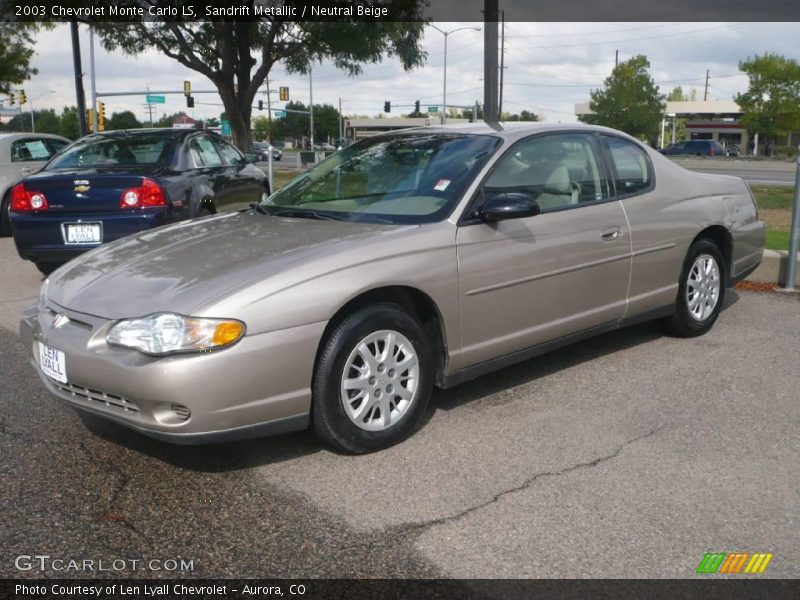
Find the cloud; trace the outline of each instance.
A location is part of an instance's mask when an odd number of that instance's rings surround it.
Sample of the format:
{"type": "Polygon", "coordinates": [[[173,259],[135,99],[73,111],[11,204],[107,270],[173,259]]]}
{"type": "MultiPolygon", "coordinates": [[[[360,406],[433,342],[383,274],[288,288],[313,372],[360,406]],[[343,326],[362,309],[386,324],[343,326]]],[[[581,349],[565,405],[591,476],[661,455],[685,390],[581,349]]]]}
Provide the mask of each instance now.
{"type": "MultiPolygon", "coordinates": [[[[666,92],[676,85],[703,90],[706,69],[711,70],[710,97],[725,99],[746,88],[747,80],[738,71],[738,62],[752,55],[769,51],[800,59],[800,23],[541,23],[511,22],[506,24],[504,110],[512,112],[528,109],[543,115],[549,121],[574,122],[574,103],[587,101],[589,90],[601,84],[613,67],[617,49],[622,61],[636,54],[645,54],[651,62],[651,73],[666,92]]],[[[364,74],[352,79],[326,62],[313,69],[314,102],[336,105],[341,97],[345,114],[377,114],[381,112],[387,99],[396,107],[391,116],[410,111],[418,98],[424,106],[441,104],[443,76],[444,35],[427,27],[422,46],[429,53],[427,66],[406,73],[395,59],[364,66],[364,74]]],[[[182,90],[182,82],[190,79],[194,90],[214,88],[203,76],[152,50],[136,57],[106,52],[96,42],[97,91],[140,91],[142,95],[105,98],[107,114],[121,110],[132,110],[141,121],[148,117],[143,103],[145,90],[182,90]]],[[[38,35],[34,63],[40,73],[24,86],[36,109],[76,104],[69,27],[64,24],[38,35]]],[[[483,33],[464,29],[448,36],[447,84],[449,105],[469,105],[483,98],[483,33]]],[[[271,89],[289,85],[291,99],[309,103],[309,77],[287,73],[279,63],[270,74],[271,89]]],[[[196,94],[197,103],[193,114],[198,118],[217,116],[223,110],[217,94],[196,94]]],[[[86,96],[90,94],[88,29],[81,26],[81,42],[86,96]]],[[[159,107],[153,117],[186,109],[183,95],[168,95],[166,104],[159,107]]],[[[478,23],[436,23],[443,30],[482,25],[478,23]]]]}

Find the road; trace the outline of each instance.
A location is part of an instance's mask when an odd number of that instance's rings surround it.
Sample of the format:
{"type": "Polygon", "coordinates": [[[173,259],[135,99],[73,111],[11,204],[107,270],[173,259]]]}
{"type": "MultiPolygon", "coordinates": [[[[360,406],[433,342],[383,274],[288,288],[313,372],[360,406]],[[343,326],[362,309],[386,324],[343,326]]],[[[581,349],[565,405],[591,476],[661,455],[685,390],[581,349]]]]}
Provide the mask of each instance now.
{"type": "Polygon", "coordinates": [[[742,178],[749,183],[788,186],[795,185],[796,164],[792,162],[759,161],[731,158],[677,158],[673,161],[691,170],[705,173],[734,175],[742,178]]]}
{"type": "MultiPolygon", "coordinates": [[[[333,577],[692,577],[706,551],[774,552],[766,576],[800,578],[800,478],[800,299],[773,294],[730,291],[725,310],[711,333],[691,341],[666,337],[656,323],[629,328],[530,361],[436,395],[425,426],[407,442],[373,455],[353,457],[327,450],[309,432],[216,447],[176,447],[157,442],[61,405],[43,391],[15,331],[20,311],[35,300],[41,279],[31,264],[17,259],[10,239],[0,239],[0,474],[0,577],[41,575],[36,571],[16,571],[14,557],[39,553],[70,559],[192,559],[192,576],[333,577]]],[[[140,576],[165,574],[125,569],[121,574],[140,576]]]]}

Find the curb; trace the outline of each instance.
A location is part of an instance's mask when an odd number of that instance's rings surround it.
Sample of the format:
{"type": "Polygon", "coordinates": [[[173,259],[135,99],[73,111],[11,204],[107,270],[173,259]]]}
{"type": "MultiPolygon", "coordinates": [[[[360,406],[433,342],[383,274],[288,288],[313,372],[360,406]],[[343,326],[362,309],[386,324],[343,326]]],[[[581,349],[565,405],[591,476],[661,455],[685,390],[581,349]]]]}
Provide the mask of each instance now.
{"type": "MultiPolygon", "coordinates": [[[[763,253],[761,264],[755,271],[745,278],[745,281],[749,281],[767,283],[778,283],[782,285],[785,283],[788,260],[788,251],[774,251],[765,249],[763,253]]],[[[795,284],[800,286],[800,252],[797,258],[796,280],[795,284]]]]}

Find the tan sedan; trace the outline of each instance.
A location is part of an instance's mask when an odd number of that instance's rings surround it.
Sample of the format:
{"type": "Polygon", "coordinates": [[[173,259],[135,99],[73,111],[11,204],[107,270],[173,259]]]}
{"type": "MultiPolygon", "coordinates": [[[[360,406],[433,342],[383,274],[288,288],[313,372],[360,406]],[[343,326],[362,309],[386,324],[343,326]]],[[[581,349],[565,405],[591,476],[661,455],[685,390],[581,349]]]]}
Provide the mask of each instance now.
{"type": "Polygon", "coordinates": [[[20,332],[46,388],[62,401],[163,439],[183,443],[217,442],[311,427],[327,442],[351,452],[370,452],[400,441],[415,429],[426,411],[433,386],[448,387],[561,346],[646,319],[663,318],[675,334],[690,337],[708,332],[720,313],[726,287],[758,267],[765,231],[749,188],[739,178],[690,173],[627,135],[600,127],[529,124],[495,130],[485,125],[410,130],[373,137],[344,149],[246,211],[186,222],[134,235],[84,254],[55,272],[43,285],[39,304],[25,313],[20,332]]]}

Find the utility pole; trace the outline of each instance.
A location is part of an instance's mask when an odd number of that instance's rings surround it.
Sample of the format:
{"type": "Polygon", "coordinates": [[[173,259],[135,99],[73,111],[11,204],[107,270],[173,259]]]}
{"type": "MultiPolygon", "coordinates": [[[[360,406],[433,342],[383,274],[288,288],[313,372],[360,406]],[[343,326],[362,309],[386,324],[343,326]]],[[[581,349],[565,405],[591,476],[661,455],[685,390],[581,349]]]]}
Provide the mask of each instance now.
{"type": "Polygon", "coordinates": [[[498,120],[502,120],[503,91],[504,69],[504,54],[505,30],[504,11],[501,11],[501,40],[500,61],[499,84],[498,118],[498,120]]]}
{"type": "Polygon", "coordinates": [[[309,108],[310,120],[310,140],[311,150],[314,151],[314,129],[313,106],[313,89],[312,72],[312,68],[313,67],[309,66],[309,86],[310,104],[309,108]]]}
{"type": "MultiPolygon", "coordinates": [[[[153,105],[149,102],[145,104],[148,111],[149,117],[150,126],[152,127],[154,126],[153,121],[152,111],[153,105]]],[[[149,96],[149,86],[148,85],[146,89],[147,91],[146,97],[147,96],[149,96]]]]}
{"type": "Polygon", "coordinates": [[[266,91],[268,110],[268,142],[271,146],[272,140],[272,122],[271,99],[271,94],[276,92],[274,90],[270,90],[270,82],[268,78],[266,81],[266,91]]]}
{"type": "Polygon", "coordinates": [[[98,131],[97,99],[96,92],[96,73],[94,47],[94,33],[92,27],[89,25],[90,43],[89,49],[90,53],[91,81],[90,79],[91,89],[92,122],[90,125],[92,132],[95,133],[98,131]]]}
{"type": "Polygon", "coordinates": [[[498,0],[484,0],[484,20],[485,24],[484,31],[484,121],[490,124],[494,124],[498,122],[498,15],[498,0]]]}
{"type": "Polygon", "coordinates": [[[704,102],[707,101],[708,90],[709,82],[709,70],[707,69],[705,81],[704,102]]]}
{"type": "Polygon", "coordinates": [[[82,70],[79,38],[78,25],[77,21],[74,20],[70,22],[73,56],[74,75],[76,94],[79,130],[81,136],[85,136],[88,132],[86,116],[85,96],[82,81],[82,70]]]}
{"type": "Polygon", "coordinates": [[[338,100],[339,114],[339,144],[344,138],[344,123],[342,111],[342,101],[341,96],[338,100]]]}
{"type": "Polygon", "coordinates": [[[619,52],[618,48],[615,52],[615,68],[618,67],[619,52]]]}

